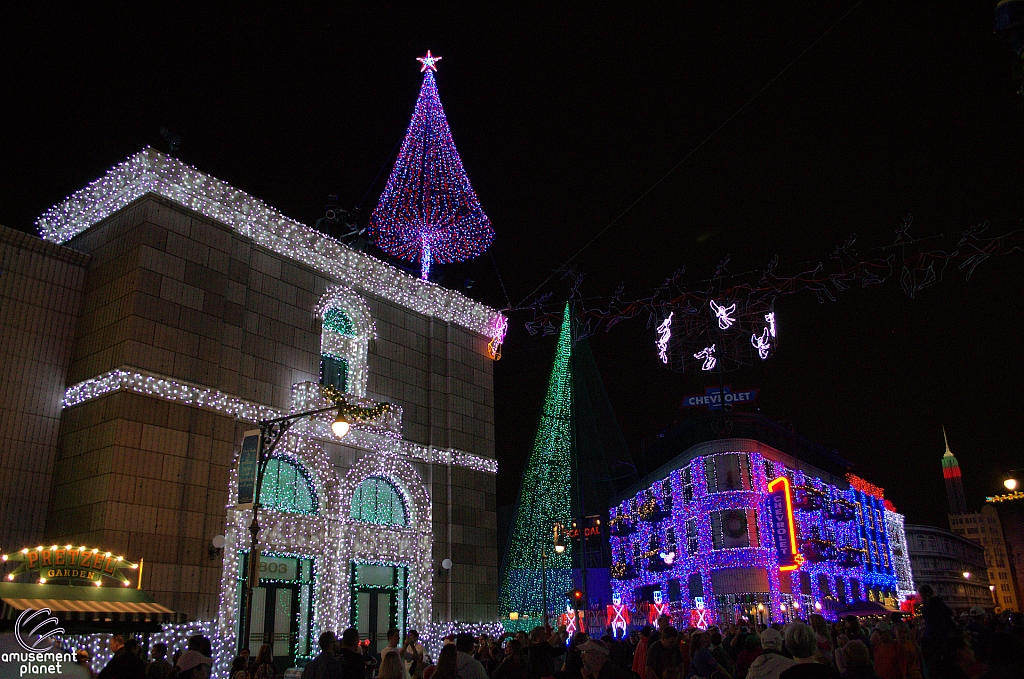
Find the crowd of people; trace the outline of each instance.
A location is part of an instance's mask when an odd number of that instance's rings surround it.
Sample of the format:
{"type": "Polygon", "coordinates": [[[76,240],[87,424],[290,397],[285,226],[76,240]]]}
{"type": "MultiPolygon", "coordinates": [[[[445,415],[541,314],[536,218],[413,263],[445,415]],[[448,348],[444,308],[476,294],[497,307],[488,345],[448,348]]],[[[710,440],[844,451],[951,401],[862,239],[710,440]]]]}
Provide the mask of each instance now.
{"type": "MultiPolygon", "coordinates": [[[[673,627],[670,616],[660,616],[655,627],[645,627],[619,639],[609,633],[595,639],[580,631],[570,637],[564,628],[535,627],[532,631],[494,637],[459,634],[446,638],[436,659],[431,658],[414,630],[401,641],[399,629],[389,630],[387,645],[377,653],[370,653],[355,628],[346,629],[339,637],[329,630],[318,637],[319,654],[304,666],[301,679],[943,679],[1024,679],[1024,615],[1017,613],[994,616],[977,607],[957,617],[927,585],[922,585],[920,615],[906,617],[900,613],[869,619],[851,616],[831,624],[821,615],[813,614],[805,621],[766,625],[745,621],[702,629],[673,627]]],[[[147,664],[138,640],[114,636],[110,642],[114,655],[96,679],[209,679],[213,663],[210,639],[197,634],[168,660],[166,644],[154,644],[147,664]]],[[[231,663],[229,679],[278,679],[270,645],[263,645],[253,659],[246,648],[231,663]]],[[[89,668],[88,652],[79,651],[79,664],[89,668]]]]}

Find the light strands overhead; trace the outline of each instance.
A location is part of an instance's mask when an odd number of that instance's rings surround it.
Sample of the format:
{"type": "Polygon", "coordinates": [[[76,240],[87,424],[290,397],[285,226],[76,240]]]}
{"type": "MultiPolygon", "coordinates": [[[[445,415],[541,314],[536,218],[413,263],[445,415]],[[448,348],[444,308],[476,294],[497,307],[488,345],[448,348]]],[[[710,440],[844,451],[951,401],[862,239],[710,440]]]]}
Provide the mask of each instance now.
{"type": "Polygon", "coordinates": [[[769,333],[772,338],[776,337],[776,321],[774,311],[764,315],[764,317],[767,324],[767,328],[769,333]]]}
{"type": "Polygon", "coordinates": [[[412,117],[392,172],[368,223],[368,232],[380,248],[394,256],[421,264],[421,279],[427,281],[432,264],[466,261],[482,254],[494,240],[494,230],[471,186],[456,147],[440,100],[434,75],[438,58],[429,52],[420,60],[424,77],[412,117]]]}

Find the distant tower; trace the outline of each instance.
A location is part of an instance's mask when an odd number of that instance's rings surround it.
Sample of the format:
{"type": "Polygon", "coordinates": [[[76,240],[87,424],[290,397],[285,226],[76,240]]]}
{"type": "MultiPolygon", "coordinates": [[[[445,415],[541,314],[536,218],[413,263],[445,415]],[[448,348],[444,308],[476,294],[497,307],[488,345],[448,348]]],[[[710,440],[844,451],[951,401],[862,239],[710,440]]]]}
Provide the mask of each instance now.
{"type": "Polygon", "coordinates": [[[948,500],[951,515],[961,515],[967,513],[966,503],[961,474],[957,460],[949,448],[947,437],[943,426],[943,434],[946,448],[942,460],[942,465],[948,500]]]}

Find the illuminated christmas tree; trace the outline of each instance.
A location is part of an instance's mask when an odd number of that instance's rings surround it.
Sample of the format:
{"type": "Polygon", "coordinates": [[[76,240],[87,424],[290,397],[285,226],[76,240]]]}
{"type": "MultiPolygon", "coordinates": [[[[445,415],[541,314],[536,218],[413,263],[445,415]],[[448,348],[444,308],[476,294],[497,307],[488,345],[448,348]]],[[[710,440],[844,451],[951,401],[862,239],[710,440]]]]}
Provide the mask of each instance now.
{"type": "Polygon", "coordinates": [[[369,232],[379,247],[391,255],[421,264],[421,277],[426,281],[432,264],[464,261],[482,254],[493,241],[494,231],[471,186],[454,143],[439,97],[434,75],[440,57],[432,56],[428,49],[427,55],[417,59],[422,63],[423,81],[411,120],[392,172],[369,222],[369,232]]]}
{"type": "Polygon", "coordinates": [[[546,573],[549,610],[561,611],[565,592],[572,589],[572,566],[571,543],[561,555],[553,552],[553,525],[557,522],[569,527],[573,512],[570,480],[571,474],[572,423],[571,419],[572,375],[570,364],[572,345],[570,314],[567,305],[558,341],[557,350],[546,396],[531,456],[524,471],[517,513],[506,553],[499,603],[499,609],[503,617],[514,611],[524,617],[539,618],[543,613],[541,548],[547,552],[546,573]]]}

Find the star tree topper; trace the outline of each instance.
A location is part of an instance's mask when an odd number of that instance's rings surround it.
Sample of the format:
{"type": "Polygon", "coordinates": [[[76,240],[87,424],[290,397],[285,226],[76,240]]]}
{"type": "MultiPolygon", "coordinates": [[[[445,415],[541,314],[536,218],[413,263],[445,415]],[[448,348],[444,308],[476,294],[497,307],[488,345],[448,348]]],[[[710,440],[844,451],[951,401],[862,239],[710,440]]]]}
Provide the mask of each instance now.
{"type": "Polygon", "coordinates": [[[425,72],[428,68],[432,71],[437,72],[436,63],[443,58],[440,56],[432,56],[431,52],[429,49],[424,57],[420,57],[415,60],[421,62],[421,72],[425,72]]]}

